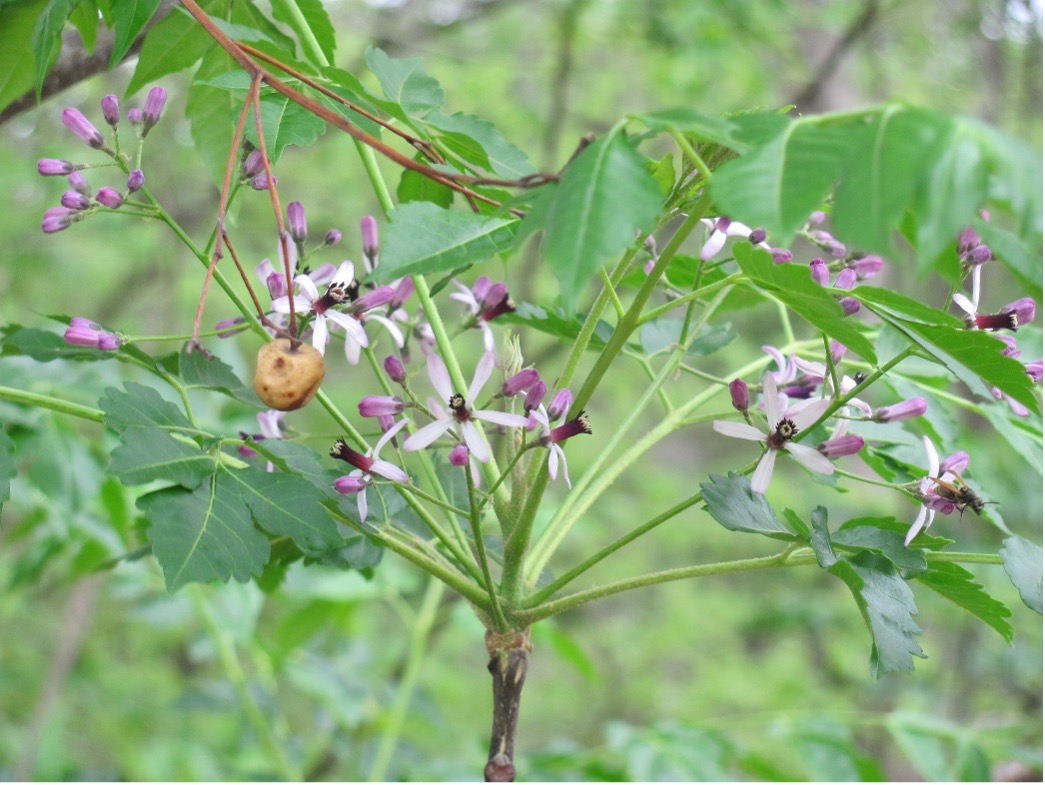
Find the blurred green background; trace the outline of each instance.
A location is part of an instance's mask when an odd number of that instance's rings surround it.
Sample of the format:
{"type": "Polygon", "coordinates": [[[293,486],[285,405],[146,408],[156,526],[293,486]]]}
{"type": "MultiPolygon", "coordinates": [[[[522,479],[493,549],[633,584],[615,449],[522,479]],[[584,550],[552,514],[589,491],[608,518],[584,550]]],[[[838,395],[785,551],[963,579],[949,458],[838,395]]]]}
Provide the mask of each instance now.
{"type": "MultiPolygon", "coordinates": [[[[0,531],[0,779],[255,779],[279,775],[243,710],[238,688],[253,694],[287,753],[309,779],[365,779],[388,729],[426,581],[394,557],[387,557],[371,579],[321,568],[293,569],[278,592],[265,596],[253,584],[193,588],[171,597],[150,557],[96,573],[98,563],[122,553],[119,534],[135,527],[133,497],[104,474],[111,439],[101,428],[0,403],[0,418],[19,439],[20,470],[0,531]]],[[[680,583],[613,597],[537,626],[517,745],[521,779],[982,779],[1041,774],[1042,626],[998,568],[975,569],[988,590],[1014,607],[1015,645],[933,594],[917,591],[925,652],[914,674],[868,675],[869,636],[846,588],[818,570],[781,571],[680,583]]],[[[560,168],[585,132],[604,130],[626,112],[690,105],[708,113],[796,103],[802,113],[842,109],[894,99],[977,115],[1041,149],[1041,9],[1037,2],[790,2],[387,0],[327,4],[339,32],[338,64],[364,77],[363,50],[374,43],[395,56],[420,56],[447,91],[447,108],[486,116],[543,168],[560,168]]],[[[102,215],[51,237],[38,231],[41,212],[56,204],[65,183],[35,175],[38,157],[91,158],[58,121],[62,108],[76,105],[101,126],[98,100],[109,91],[122,95],[133,65],[89,80],[0,126],[0,182],[12,203],[0,215],[6,258],[0,269],[0,321],[54,327],[47,314],[83,315],[135,336],[189,333],[203,270],[162,226],[102,215]]],[[[481,627],[462,602],[443,596],[387,777],[394,779],[477,779],[486,754],[490,698],[481,627]]],[[[752,458],[698,427],[664,441],[570,537],[552,568],[566,566],[692,492],[698,482],[752,458]]],[[[311,150],[288,149],[277,169],[282,198],[304,201],[313,235],[338,226],[346,240],[317,261],[360,260],[359,217],[378,210],[350,140],[330,132],[311,150]]],[[[194,152],[184,111],[185,74],[163,81],[171,96],[164,120],[151,134],[144,167],[150,186],[187,230],[202,242],[212,225],[218,192],[194,152]]],[[[773,544],[723,530],[703,513],[692,509],[585,577],[593,583],[666,567],[773,553],[773,544]]],[[[1016,533],[1041,541],[1040,477],[978,418],[954,414],[975,474],[1016,533]]],[[[3,358],[0,383],[96,403],[104,388],[131,377],[113,364],[42,364],[3,358]]],[[[916,514],[904,500],[856,488],[846,494],[810,485],[807,499],[775,481],[769,497],[776,507],[829,506],[832,524],[860,514],[916,514]]],[[[614,378],[592,406],[596,435],[569,444],[572,475],[578,478],[628,405],[630,368],[614,378]]],[[[276,250],[266,194],[250,192],[230,216],[242,256],[253,264],[276,250]]],[[[936,526],[963,550],[997,550],[999,533],[971,514],[939,519],[936,526]]],[[[741,314],[727,357],[711,359],[715,372],[750,359],[775,336],[741,314]]],[[[530,265],[492,263],[480,271],[547,298],[554,284],[530,265]]],[[[229,430],[257,431],[252,413],[215,396],[194,400],[201,418],[219,418],[229,430]]],[[[373,388],[368,369],[342,367],[324,385],[346,407],[373,388]]],[[[321,450],[336,434],[323,413],[309,409],[290,421],[321,450]]],[[[211,347],[247,377],[254,343],[244,336],[211,347]]],[[[939,303],[947,288],[894,269],[892,284],[939,303]]],[[[522,336],[525,354],[556,368],[556,347],[538,336],[522,336]]],[[[1021,295],[998,269],[989,280],[998,304],[1021,295]]],[[[209,300],[205,325],[233,314],[216,293],[209,300]]],[[[1028,358],[1040,356],[1040,330],[1020,333],[1028,358]]],[[[106,182],[102,170],[87,172],[95,187],[106,182]]]]}

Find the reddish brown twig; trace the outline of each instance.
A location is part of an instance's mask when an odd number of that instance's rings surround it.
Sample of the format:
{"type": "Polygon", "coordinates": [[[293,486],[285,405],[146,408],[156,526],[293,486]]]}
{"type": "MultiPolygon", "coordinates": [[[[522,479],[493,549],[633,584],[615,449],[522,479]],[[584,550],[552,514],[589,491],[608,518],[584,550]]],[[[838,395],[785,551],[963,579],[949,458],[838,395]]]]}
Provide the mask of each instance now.
{"type": "Polygon", "coordinates": [[[532,650],[528,629],[521,632],[498,633],[488,630],[486,634],[486,644],[490,657],[488,667],[493,683],[493,719],[488,760],[483,772],[486,782],[513,782],[517,773],[514,764],[514,745],[522,690],[528,669],[529,655],[532,650]]]}

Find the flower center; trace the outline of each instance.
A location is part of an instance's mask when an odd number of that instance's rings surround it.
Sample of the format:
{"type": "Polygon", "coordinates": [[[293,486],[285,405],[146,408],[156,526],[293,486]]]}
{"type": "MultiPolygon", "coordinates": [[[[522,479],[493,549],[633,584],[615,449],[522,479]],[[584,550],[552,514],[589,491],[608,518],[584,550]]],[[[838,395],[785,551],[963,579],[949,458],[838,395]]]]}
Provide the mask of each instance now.
{"type": "Polygon", "coordinates": [[[458,422],[465,422],[471,419],[471,412],[466,405],[464,396],[458,393],[454,393],[449,400],[449,407],[455,418],[458,422]]]}
{"type": "Polygon", "coordinates": [[[799,430],[793,421],[785,418],[778,422],[773,431],[766,440],[769,446],[778,450],[783,448],[784,444],[791,440],[798,434],[799,430]]]}

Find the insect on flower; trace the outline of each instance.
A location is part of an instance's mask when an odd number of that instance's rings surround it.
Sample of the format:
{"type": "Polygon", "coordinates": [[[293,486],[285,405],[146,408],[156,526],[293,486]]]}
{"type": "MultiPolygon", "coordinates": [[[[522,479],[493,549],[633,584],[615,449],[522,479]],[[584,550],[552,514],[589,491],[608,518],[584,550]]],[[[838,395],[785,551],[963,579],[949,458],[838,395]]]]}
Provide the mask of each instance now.
{"type": "Polygon", "coordinates": [[[936,493],[942,498],[953,503],[957,509],[963,514],[966,508],[971,508],[977,515],[981,514],[985,505],[992,502],[986,502],[975,493],[958,473],[952,471],[953,482],[936,477],[932,479],[936,486],[936,493]]]}

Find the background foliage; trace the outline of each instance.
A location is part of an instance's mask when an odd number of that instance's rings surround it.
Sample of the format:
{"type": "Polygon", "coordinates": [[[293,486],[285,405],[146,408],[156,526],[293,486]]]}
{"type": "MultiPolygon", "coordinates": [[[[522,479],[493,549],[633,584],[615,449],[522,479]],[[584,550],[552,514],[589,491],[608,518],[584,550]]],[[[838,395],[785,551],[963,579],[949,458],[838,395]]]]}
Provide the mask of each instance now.
{"type": "MultiPolygon", "coordinates": [[[[144,559],[96,574],[98,562],[122,553],[116,534],[137,525],[132,499],[106,469],[116,438],[95,427],[0,404],[0,418],[18,438],[22,464],[0,530],[0,629],[10,632],[0,650],[0,776],[45,778],[212,779],[274,776],[269,756],[243,715],[238,691],[249,690],[277,723],[278,742],[306,758],[311,778],[356,779],[372,773],[393,713],[398,687],[414,670],[412,636],[431,625],[401,741],[387,776],[406,779],[473,778],[485,741],[489,706],[480,626],[464,605],[434,594],[417,574],[389,557],[374,575],[294,568],[271,598],[252,584],[194,588],[168,597],[154,560],[144,559]]],[[[942,598],[920,596],[922,647],[932,654],[913,675],[868,676],[865,631],[843,586],[828,575],[797,571],[667,585],[605,600],[538,626],[520,730],[526,779],[880,778],[976,779],[1041,764],[1041,619],[1016,613],[1014,646],[942,598]]],[[[447,88],[447,109],[487,116],[540,166],[557,170],[585,131],[604,132],[622,114],[685,104],[708,114],[795,101],[805,113],[898,99],[978,116],[1040,147],[1040,18],[1017,2],[910,3],[550,2],[430,2],[330,4],[338,35],[337,65],[361,74],[370,42],[397,56],[425,56],[425,68],[447,88]],[[823,79],[817,71],[848,32],[853,38],[823,79]]],[[[84,313],[134,334],[185,332],[198,294],[199,274],[159,227],[99,219],[47,238],[38,232],[39,215],[55,196],[32,165],[71,144],[57,119],[63,106],[94,107],[101,96],[131,84],[131,66],[82,84],[0,127],[0,177],[13,206],[0,215],[0,236],[11,239],[0,275],[0,312],[5,322],[30,322],[47,313],[84,313]]],[[[328,132],[313,149],[288,149],[279,171],[281,191],[308,203],[311,223],[346,230],[340,253],[358,260],[357,219],[377,209],[349,139],[328,132]]],[[[685,479],[658,467],[691,464],[695,481],[736,462],[682,432],[658,447],[648,471],[624,477],[613,505],[595,510],[566,547],[581,555],[623,531],[651,499],[677,498],[685,479]]],[[[1035,540],[1041,528],[1041,488],[982,419],[946,424],[969,432],[979,481],[1001,505],[1011,528],[1035,540]]],[[[668,524],[643,547],[596,571],[593,582],[692,559],[736,558],[739,540],[700,513],[668,524]]],[[[195,153],[189,125],[172,112],[159,128],[171,164],[164,201],[184,226],[204,234],[217,195],[206,165],[195,153]]],[[[3,358],[4,384],[43,391],[60,388],[75,373],[86,405],[118,378],[109,364],[32,363],[3,358]]],[[[239,251],[249,259],[272,255],[264,194],[252,194],[232,217],[240,228],[257,224],[257,243],[239,251]]],[[[912,507],[854,491],[836,504],[851,517],[873,508],[907,520],[912,507]]],[[[970,549],[995,543],[997,534],[972,515],[947,523],[970,549]]],[[[517,300],[554,291],[552,278],[510,274],[517,300]]],[[[254,423],[222,410],[224,399],[198,395],[196,408],[250,432],[254,423]]],[[[991,593],[1012,599],[1014,591],[1001,569],[974,570],[991,593]]],[[[624,416],[628,401],[606,394],[594,405],[598,419],[624,416]]],[[[248,363],[233,340],[218,348],[242,378],[248,363]]],[[[185,93],[184,75],[163,80],[176,106],[185,93]]],[[[773,503],[808,509],[781,484],[773,503]]],[[[755,351],[764,337],[745,335],[735,351],[755,351]]],[[[352,385],[354,372],[341,367],[328,384],[352,385]]],[[[12,50],[0,46],[0,72],[12,73],[12,50]]],[[[911,268],[896,274],[901,291],[917,278],[911,268]]],[[[751,538],[741,555],[759,555],[766,546],[751,538]]],[[[599,448],[575,456],[577,474],[599,448]]],[[[211,305],[210,322],[230,315],[211,305]]]]}

